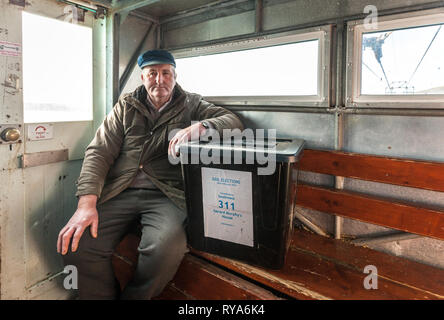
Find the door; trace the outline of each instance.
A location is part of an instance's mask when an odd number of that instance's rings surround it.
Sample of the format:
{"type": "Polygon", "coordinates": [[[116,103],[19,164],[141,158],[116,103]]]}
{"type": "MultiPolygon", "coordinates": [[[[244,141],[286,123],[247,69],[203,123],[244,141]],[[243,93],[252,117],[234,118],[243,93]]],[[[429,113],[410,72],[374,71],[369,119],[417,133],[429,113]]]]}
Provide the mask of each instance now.
{"type": "MultiPolygon", "coordinates": [[[[77,205],[75,182],[80,172],[84,151],[105,114],[105,56],[106,22],[100,18],[96,19],[93,12],[76,10],[73,6],[53,0],[25,1],[0,0],[0,264],[0,299],[64,299],[71,296],[71,292],[63,287],[64,277],[62,259],[56,250],[56,240],[59,231],[73,213],[77,205]],[[42,29],[39,34],[30,32],[41,27],[46,23],[58,22],[62,24],[54,25],[53,30],[62,30],[65,25],[75,25],[87,32],[75,39],[76,43],[73,51],[91,46],[90,61],[86,64],[78,55],[73,57],[60,49],[68,47],[58,36],[42,29]],[[90,62],[90,73],[82,72],[85,77],[63,87],[63,73],[72,73],[90,62]],[[73,99],[84,96],[91,103],[79,101],[73,104],[73,99]],[[61,56],[66,58],[66,66],[57,67],[61,56]],[[34,19],[44,18],[46,22],[28,22],[34,19]],[[47,77],[55,69],[57,76],[47,77]],[[40,59],[36,61],[37,54],[44,54],[40,59]],[[75,95],[69,96],[74,89],[75,95]],[[58,91],[59,97],[53,97],[58,91]],[[80,116],[83,111],[87,116],[80,116]],[[52,44],[47,41],[51,37],[52,44]],[[90,103],[89,109],[84,107],[90,103]]],[[[70,36],[69,46],[74,42],[74,36],[70,36]]]]}

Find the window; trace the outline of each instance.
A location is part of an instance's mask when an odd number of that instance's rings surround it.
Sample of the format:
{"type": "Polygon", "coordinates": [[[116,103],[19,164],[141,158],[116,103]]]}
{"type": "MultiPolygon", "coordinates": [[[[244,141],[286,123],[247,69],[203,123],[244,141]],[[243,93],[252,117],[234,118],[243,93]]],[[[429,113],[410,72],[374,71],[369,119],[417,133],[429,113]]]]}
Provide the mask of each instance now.
{"type": "Polygon", "coordinates": [[[328,101],[326,90],[328,86],[328,71],[326,67],[327,63],[326,39],[330,28],[325,26],[325,30],[318,29],[294,34],[288,34],[223,44],[214,46],[174,52],[176,59],[178,77],[177,81],[185,90],[201,94],[211,101],[226,104],[242,104],[325,105],[328,101]]]}
{"type": "Polygon", "coordinates": [[[40,122],[79,121],[92,119],[92,80],[93,76],[92,61],[92,28],[78,25],[23,12],[23,75],[24,119],[25,123],[40,122]]]}
{"type": "Polygon", "coordinates": [[[418,107],[418,101],[423,105],[442,107],[444,99],[444,60],[442,56],[444,49],[444,13],[409,17],[405,15],[398,19],[393,19],[380,22],[376,30],[370,30],[358,22],[352,22],[349,26],[349,46],[354,51],[349,53],[348,58],[347,101],[349,106],[382,106],[387,107],[396,106],[418,107]]]}

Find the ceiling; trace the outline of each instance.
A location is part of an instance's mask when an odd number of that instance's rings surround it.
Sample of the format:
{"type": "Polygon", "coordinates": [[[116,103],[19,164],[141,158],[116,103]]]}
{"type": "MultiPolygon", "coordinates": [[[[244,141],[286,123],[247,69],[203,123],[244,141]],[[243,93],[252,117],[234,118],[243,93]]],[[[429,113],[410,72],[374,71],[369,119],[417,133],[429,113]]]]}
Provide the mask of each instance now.
{"type": "Polygon", "coordinates": [[[185,11],[207,5],[211,3],[220,2],[224,1],[206,0],[160,0],[160,1],[139,9],[137,11],[153,16],[158,17],[165,17],[174,15],[180,12],[185,11]]]}
{"type": "Polygon", "coordinates": [[[153,0],[151,4],[150,1],[138,0],[93,0],[89,0],[90,2],[110,8],[111,7],[115,7],[121,5],[147,2],[149,4],[138,8],[134,11],[145,14],[150,16],[159,18],[172,16],[182,12],[206,6],[207,5],[218,3],[229,2],[229,0],[159,0],[157,1],[153,0]]]}

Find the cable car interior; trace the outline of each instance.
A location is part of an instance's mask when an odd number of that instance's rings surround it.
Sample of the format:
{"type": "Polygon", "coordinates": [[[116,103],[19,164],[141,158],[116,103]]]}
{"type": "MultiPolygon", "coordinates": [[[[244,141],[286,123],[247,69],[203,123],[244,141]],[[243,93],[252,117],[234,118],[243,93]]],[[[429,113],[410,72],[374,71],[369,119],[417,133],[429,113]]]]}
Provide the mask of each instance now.
{"type": "MultiPolygon", "coordinates": [[[[190,247],[174,277],[156,300],[411,300],[444,300],[444,145],[440,134],[444,129],[444,1],[422,0],[365,1],[327,0],[0,0],[0,300],[57,300],[76,299],[76,291],[66,287],[67,271],[56,249],[57,235],[77,208],[76,186],[86,149],[102,122],[121,96],[142,85],[137,58],[148,49],[166,49],[176,58],[177,82],[184,90],[202,95],[205,100],[234,112],[248,129],[275,130],[277,138],[297,138],[305,141],[305,147],[299,160],[292,165],[289,190],[291,234],[283,268],[271,269],[190,247]]],[[[125,287],[134,274],[138,258],[139,229],[135,229],[123,238],[113,254],[112,263],[121,288],[125,287]]]]}

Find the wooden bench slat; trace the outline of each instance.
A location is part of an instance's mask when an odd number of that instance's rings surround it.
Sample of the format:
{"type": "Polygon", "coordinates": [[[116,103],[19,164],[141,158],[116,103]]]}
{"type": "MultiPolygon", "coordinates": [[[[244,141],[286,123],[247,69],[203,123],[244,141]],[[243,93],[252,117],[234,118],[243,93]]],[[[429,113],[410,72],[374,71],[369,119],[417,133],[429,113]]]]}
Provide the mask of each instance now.
{"type": "Polygon", "coordinates": [[[202,256],[218,263],[221,265],[287,294],[297,299],[317,299],[321,300],[340,299],[386,300],[409,299],[439,299],[436,295],[387,280],[378,278],[378,290],[369,290],[364,288],[364,278],[368,275],[342,265],[311,255],[301,252],[296,249],[291,249],[288,258],[288,262],[281,271],[269,270],[256,267],[237,261],[221,257],[206,253],[201,253],[202,256]]]}
{"type": "Polygon", "coordinates": [[[442,211],[412,206],[404,203],[388,201],[379,197],[370,197],[357,193],[326,188],[304,184],[297,185],[297,197],[296,204],[300,206],[324,212],[338,215],[366,222],[421,235],[444,240],[444,212],[442,211]]]}
{"type": "Polygon", "coordinates": [[[183,299],[216,300],[226,299],[233,300],[274,300],[279,299],[274,295],[266,290],[206,262],[200,259],[187,254],[181,264],[176,275],[165,290],[157,299],[166,299],[180,297],[183,299]]]}
{"type": "Polygon", "coordinates": [[[426,291],[431,292],[444,299],[444,270],[431,266],[403,258],[391,255],[364,247],[355,245],[348,243],[343,240],[338,240],[316,235],[307,231],[295,230],[292,240],[292,247],[305,252],[322,256],[325,259],[329,259],[340,263],[349,265],[357,270],[363,270],[366,265],[376,265],[378,272],[378,276],[426,291]]]}
{"type": "Polygon", "coordinates": [[[305,149],[299,165],[301,170],[371,181],[418,188],[429,190],[444,192],[444,163],[436,162],[411,160],[368,155],[333,151],[326,151],[305,149]]]}
{"type": "MultiPolygon", "coordinates": [[[[328,248],[330,256],[323,256],[315,252],[299,249],[297,240],[291,245],[284,268],[280,270],[269,270],[252,266],[241,262],[206,253],[193,250],[193,252],[221,265],[287,294],[297,299],[444,299],[439,293],[428,291],[415,287],[410,283],[383,277],[378,277],[378,290],[366,290],[363,283],[366,276],[360,266],[358,267],[351,261],[334,254],[337,250],[343,250],[346,246],[350,253],[359,248],[339,240],[327,239],[319,240],[320,236],[313,235],[309,240],[319,244],[330,241],[328,248]],[[332,260],[331,255],[336,256],[332,260]]],[[[379,262],[390,256],[378,251],[379,257],[368,257],[367,263],[379,266],[379,262]]],[[[417,277],[422,279],[422,274],[411,271],[417,277]]],[[[294,238],[298,236],[299,232],[295,232],[294,238]]]]}
{"type": "Polygon", "coordinates": [[[288,264],[285,265],[285,268],[279,271],[263,269],[251,266],[242,262],[212,254],[211,254],[193,249],[190,251],[194,254],[209,260],[217,264],[227,268],[245,276],[253,280],[261,283],[296,299],[307,300],[328,300],[333,299],[315,291],[311,290],[305,286],[305,281],[293,282],[295,281],[286,281],[286,277],[285,273],[288,268],[288,264]]]}
{"type": "Polygon", "coordinates": [[[129,232],[119,244],[116,248],[115,252],[112,258],[112,262],[113,268],[120,285],[122,290],[131,279],[134,273],[137,264],[138,254],[137,248],[141,237],[129,232]]]}
{"type": "MultiPolygon", "coordinates": [[[[260,300],[273,300],[279,298],[268,291],[240,278],[233,275],[202,260],[187,254],[186,254],[174,278],[167,286],[163,292],[155,299],[174,300],[181,300],[204,299],[208,300],[217,299],[260,300]]],[[[130,233],[120,242],[112,259],[113,267],[122,290],[130,280],[134,274],[137,263],[138,253],[137,249],[140,239],[137,235],[130,233]]]]}
{"type": "Polygon", "coordinates": [[[159,296],[153,297],[153,300],[198,300],[194,297],[190,296],[186,294],[182,291],[178,289],[171,284],[168,284],[167,286],[162,292],[159,296]]]}

